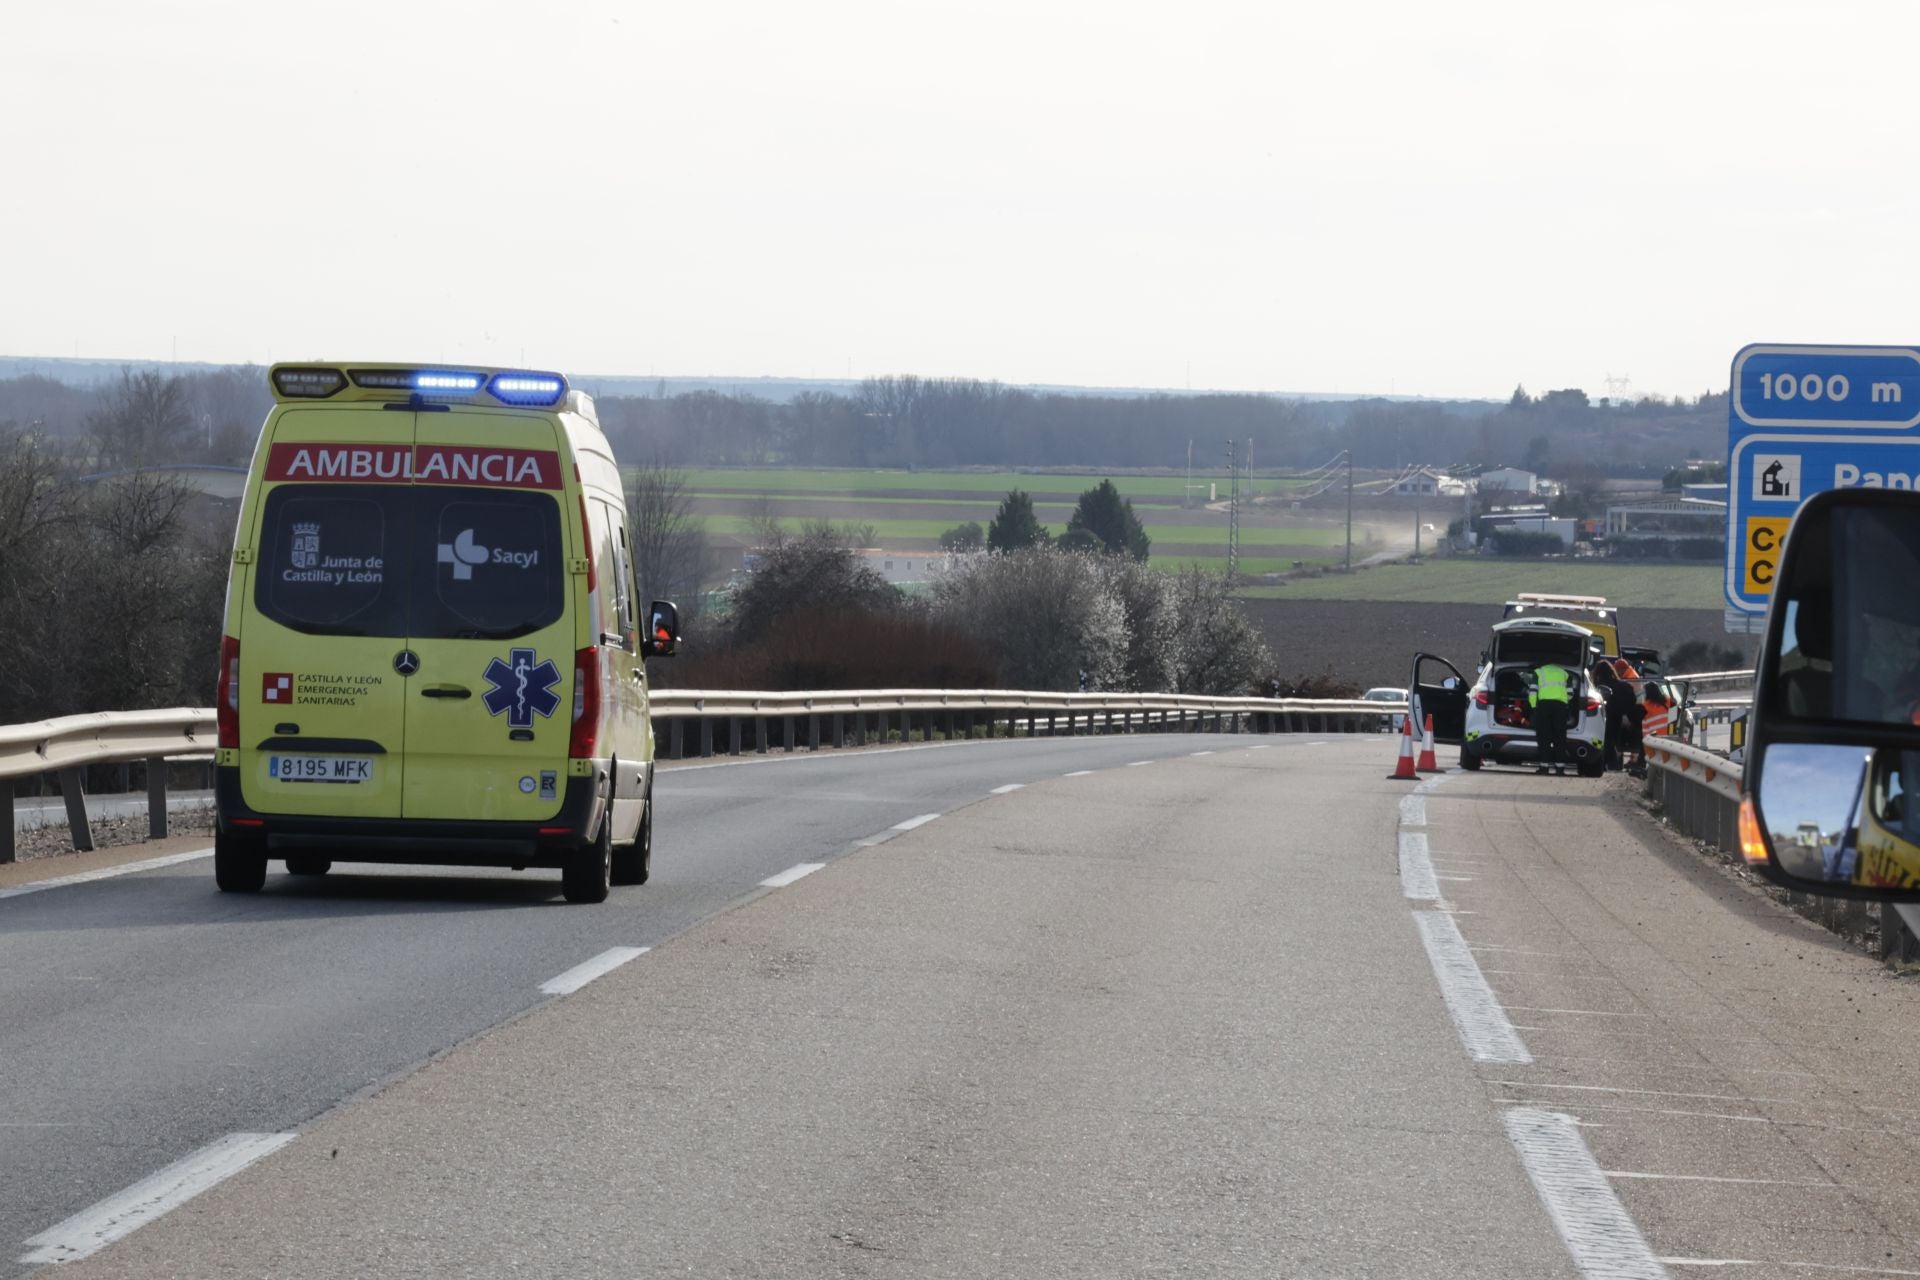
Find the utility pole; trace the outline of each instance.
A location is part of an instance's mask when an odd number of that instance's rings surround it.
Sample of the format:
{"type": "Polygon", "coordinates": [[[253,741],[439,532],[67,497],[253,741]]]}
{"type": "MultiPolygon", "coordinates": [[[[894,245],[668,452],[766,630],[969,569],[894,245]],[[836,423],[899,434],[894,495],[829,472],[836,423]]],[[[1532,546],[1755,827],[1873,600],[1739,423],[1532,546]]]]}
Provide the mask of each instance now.
{"type": "Polygon", "coordinates": [[[1346,480],[1347,496],[1346,519],[1346,571],[1350,573],[1352,568],[1352,523],[1353,501],[1353,471],[1350,447],[1346,452],[1346,480]]]}
{"type": "Polygon", "coordinates": [[[1227,443],[1227,457],[1230,475],[1228,552],[1226,576],[1230,585],[1236,580],[1239,553],[1239,514],[1238,509],[1239,487],[1239,474],[1236,442],[1230,439],[1227,443]]]}

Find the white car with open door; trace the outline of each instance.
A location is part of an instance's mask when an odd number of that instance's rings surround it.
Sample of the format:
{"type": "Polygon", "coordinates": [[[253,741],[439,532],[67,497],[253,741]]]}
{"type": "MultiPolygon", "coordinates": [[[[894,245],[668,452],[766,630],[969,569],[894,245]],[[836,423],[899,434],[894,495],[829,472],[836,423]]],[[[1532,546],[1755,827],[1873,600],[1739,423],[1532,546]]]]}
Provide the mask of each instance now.
{"type": "Polygon", "coordinates": [[[1567,733],[1567,751],[1582,776],[1599,776],[1604,770],[1605,705],[1591,694],[1585,674],[1593,633],[1584,627],[1555,618],[1523,617],[1496,624],[1478,676],[1469,688],[1452,664],[1431,654],[1417,654],[1410,688],[1423,713],[1433,716],[1436,741],[1460,744],[1462,767],[1473,771],[1485,763],[1535,763],[1539,754],[1528,699],[1530,672],[1550,661],[1572,672],[1572,716],[1567,733]]]}

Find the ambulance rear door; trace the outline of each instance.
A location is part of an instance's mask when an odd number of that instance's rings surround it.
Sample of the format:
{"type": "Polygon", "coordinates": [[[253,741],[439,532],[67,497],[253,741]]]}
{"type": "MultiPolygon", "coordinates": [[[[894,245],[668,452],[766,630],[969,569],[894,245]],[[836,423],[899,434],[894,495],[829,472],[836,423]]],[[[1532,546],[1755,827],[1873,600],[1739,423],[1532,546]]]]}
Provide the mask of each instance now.
{"type": "Polygon", "coordinates": [[[244,802],[259,813],[379,818],[400,816],[405,765],[404,677],[395,667],[406,647],[411,519],[408,477],[414,414],[363,408],[288,408],[276,417],[262,470],[251,479],[262,495],[251,507],[252,536],[239,539],[235,572],[247,571],[239,614],[239,774],[244,802]]]}
{"type": "Polygon", "coordinates": [[[419,415],[413,473],[415,587],[410,600],[409,645],[419,661],[404,702],[408,757],[402,813],[405,818],[538,822],[556,816],[565,792],[574,695],[576,608],[588,607],[570,569],[578,556],[578,504],[568,508],[558,424],[550,415],[455,409],[419,415]]]}

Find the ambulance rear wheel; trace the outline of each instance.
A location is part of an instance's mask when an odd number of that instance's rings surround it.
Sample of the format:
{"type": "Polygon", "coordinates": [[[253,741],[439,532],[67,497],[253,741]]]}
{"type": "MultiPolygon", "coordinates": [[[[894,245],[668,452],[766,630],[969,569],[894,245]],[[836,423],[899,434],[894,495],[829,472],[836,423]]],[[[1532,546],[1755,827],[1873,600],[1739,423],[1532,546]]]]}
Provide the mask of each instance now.
{"type": "Polygon", "coordinates": [[[570,854],[562,868],[562,885],[564,897],[571,903],[588,904],[604,902],[610,894],[614,850],[611,838],[611,808],[603,819],[597,838],[590,844],[570,854]]]}
{"type": "Polygon", "coordinates": [[[292,855],[285,860],[287,872],[291,875],[300,876],[320,876],[329,873],[332,864],[330,860],[316,855],[292,855]]]}
{"type": "Polygon", "coordinates": [[[268,862],[263,842],[245,840],[226,833],[215,832],[214,857],[216,885],[220,891],[232,893],[256,893],[264,887],[268,862]]]}
{"type": "Polygon", "coordinates": [[[1470,747],[1461,749],[1460,764],[1462,768],[1468,771],[1476,771],[1480,769],[1482,764],[1482,757],[1470,747]]]}
{"type": "Polygon", "coordinates": [[[643,885],[649,880],[652,839],[652,806],[650,795],[645,801],[642,820],[634,842],[630,846],[614,849],[611,880],[614,885],[643,885]]]}

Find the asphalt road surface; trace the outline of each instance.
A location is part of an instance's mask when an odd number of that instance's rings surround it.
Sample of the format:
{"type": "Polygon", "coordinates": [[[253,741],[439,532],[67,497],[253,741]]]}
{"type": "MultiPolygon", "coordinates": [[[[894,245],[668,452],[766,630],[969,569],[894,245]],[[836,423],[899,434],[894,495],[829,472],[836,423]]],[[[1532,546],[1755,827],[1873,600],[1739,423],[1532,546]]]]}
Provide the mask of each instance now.
{"type": "Polygon", "coordinates": [[[0,1267],[65,1258],[146,1222],[62,1274],[140,1277],[441,1275],[1398,1276],[1920,1275],[1920,1108],[1901,1086],[1920,1060],[1920,994],[1655,831],[1601,783],[1501,771],[1389,784],[1390,737],[1143,737],[972,744],[687,768],[662,774],[655,881],[590,909],[561,905],[551,876],[373,871],[304,882],[275,877],[258,899],[215,896],[205,860],[0,901],[0,1067],[11,1104],[0,1127],[0,1267]]]}

